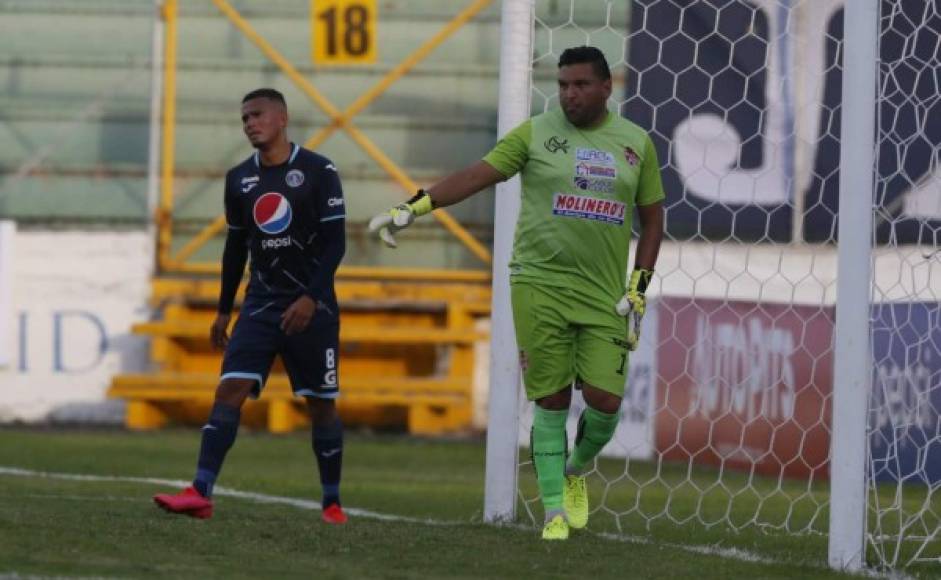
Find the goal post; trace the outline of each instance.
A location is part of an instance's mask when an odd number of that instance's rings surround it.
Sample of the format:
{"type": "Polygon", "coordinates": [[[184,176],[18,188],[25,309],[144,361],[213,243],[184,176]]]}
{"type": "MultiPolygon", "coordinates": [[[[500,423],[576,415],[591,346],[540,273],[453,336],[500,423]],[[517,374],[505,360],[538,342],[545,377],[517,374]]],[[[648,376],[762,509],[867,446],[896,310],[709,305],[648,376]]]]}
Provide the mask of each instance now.
{"type": "MultiPolygon", "coordinates": [[[[520,371],[510,302],[509,269],[515,225],[520,206],[520,177],[516,176],[497,185],[495,200],[490,370],[484,516],[486,522],[512,521],[515,517],[518,465],[517,429],[519,410],[520,371]]],[[[530,111],[530,83],[534,0],[504,0],[501,12],[501,36],[498,133],[501,137],[528,118],[530,111]]]]}
{"type": "Polygon", "coordinates": [[[867,414],[872,373],[869,325],[872,288],[871,259],[875,166],[876,67],[878,39],[879,0],[853,0],[845,4],[840,168],[855,168],[841,173],[839,197],[838,263],[835,337],[830,482],[830,522],[828,560],[832,568],[858,570],[865,563],[867,414]]]}

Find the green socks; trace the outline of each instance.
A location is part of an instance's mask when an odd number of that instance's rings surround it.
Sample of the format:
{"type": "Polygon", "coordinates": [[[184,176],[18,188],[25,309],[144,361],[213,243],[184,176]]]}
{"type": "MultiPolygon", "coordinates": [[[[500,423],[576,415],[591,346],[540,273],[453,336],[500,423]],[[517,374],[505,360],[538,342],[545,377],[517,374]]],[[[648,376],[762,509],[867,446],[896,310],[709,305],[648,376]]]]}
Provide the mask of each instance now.
{"type": "Polygon", "coordinates": [[[531,451],[541,498],[546,512],[561,512],[563,504],[563,490],[565,459],[567,449],[566,422],[569,410],[547,410],[535,404],[533,423],[531,433],[531,451]]]}
{"type": "Polygon", "coordinates": [[[532,456],[541,498],[546,513],[562,513],[564,474],[581,474],[610,440],[614,433],[620,418],[619,413],[606,414],[587,406],[579,419],[579,428],[573,453],[566,465],[567,440],[565,427],[569,410],[547,410],[535,404],[531,438],[532,456]]]}
{"type": "Polygon", "coordinates": [[[598,411],[590,407],[586,407],[579,420],[578,431],[573,452],[565,469],[565,473],[574,475],[583,473],[586,466],[590,464],[612,437],[616,429],[620,417],[619,413],[609,414],[598,411]]]}

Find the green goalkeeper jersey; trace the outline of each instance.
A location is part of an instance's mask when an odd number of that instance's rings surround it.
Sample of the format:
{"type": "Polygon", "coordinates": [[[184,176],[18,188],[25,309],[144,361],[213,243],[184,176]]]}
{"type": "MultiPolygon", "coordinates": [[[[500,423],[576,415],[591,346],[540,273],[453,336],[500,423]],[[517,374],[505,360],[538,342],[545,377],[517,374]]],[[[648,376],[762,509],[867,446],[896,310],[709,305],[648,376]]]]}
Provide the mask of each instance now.
{"type": "Polygon", "coordinates": [[[630,121],[610,112],[602,124],[590,129],[581,129],[569,123],[561,110],[556,109],[534,117],[507,133],[482,160],[507,177],[521,172],[522,186],[522,203],[515,234],[513,255],[510,266],[512,279],[543,286],[568,288],[613,306],[624,293],[634,204],[647,205],[664,200],[664,195],[655,148],[646,132],[630,121]]]}

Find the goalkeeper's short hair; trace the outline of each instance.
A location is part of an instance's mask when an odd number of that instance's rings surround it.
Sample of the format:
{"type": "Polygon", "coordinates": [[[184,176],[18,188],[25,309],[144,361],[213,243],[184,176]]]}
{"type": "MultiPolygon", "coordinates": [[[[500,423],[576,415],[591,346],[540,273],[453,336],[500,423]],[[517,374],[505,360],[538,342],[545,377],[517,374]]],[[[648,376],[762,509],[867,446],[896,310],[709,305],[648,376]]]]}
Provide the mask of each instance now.
{"type": "Polygon", "coordinates": [[[559,59],[558,66],[559,68],[570,65],[586,63],[590,63],[601,80],[609,80],[611,76],[609,65],[602,51],[595,47],[589,46],[578,46],[569,48],[563,51],[559,59]]]}

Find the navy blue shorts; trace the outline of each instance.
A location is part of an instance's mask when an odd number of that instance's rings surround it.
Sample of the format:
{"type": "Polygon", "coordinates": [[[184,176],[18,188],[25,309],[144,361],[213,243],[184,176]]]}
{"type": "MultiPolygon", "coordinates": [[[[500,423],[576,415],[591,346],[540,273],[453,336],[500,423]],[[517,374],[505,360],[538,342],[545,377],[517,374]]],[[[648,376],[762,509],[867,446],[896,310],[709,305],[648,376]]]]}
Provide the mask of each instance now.
{"type": "Polygon", "coordinates": [[[256,385],[252,393],[253,398],[257,398],[266,382],[276,355],[280,355],[295,395],[334,399],[338,396],[338,348],[339,320],[334,306],[329,309],[319,306],[306,329],[288,337],[280,328],[281,316],[285,309],[272,303],[253,301],[249,299],[243,305],[224,354],[221,379],[234,378],[244,378],[256,380],[256,385]]]}

